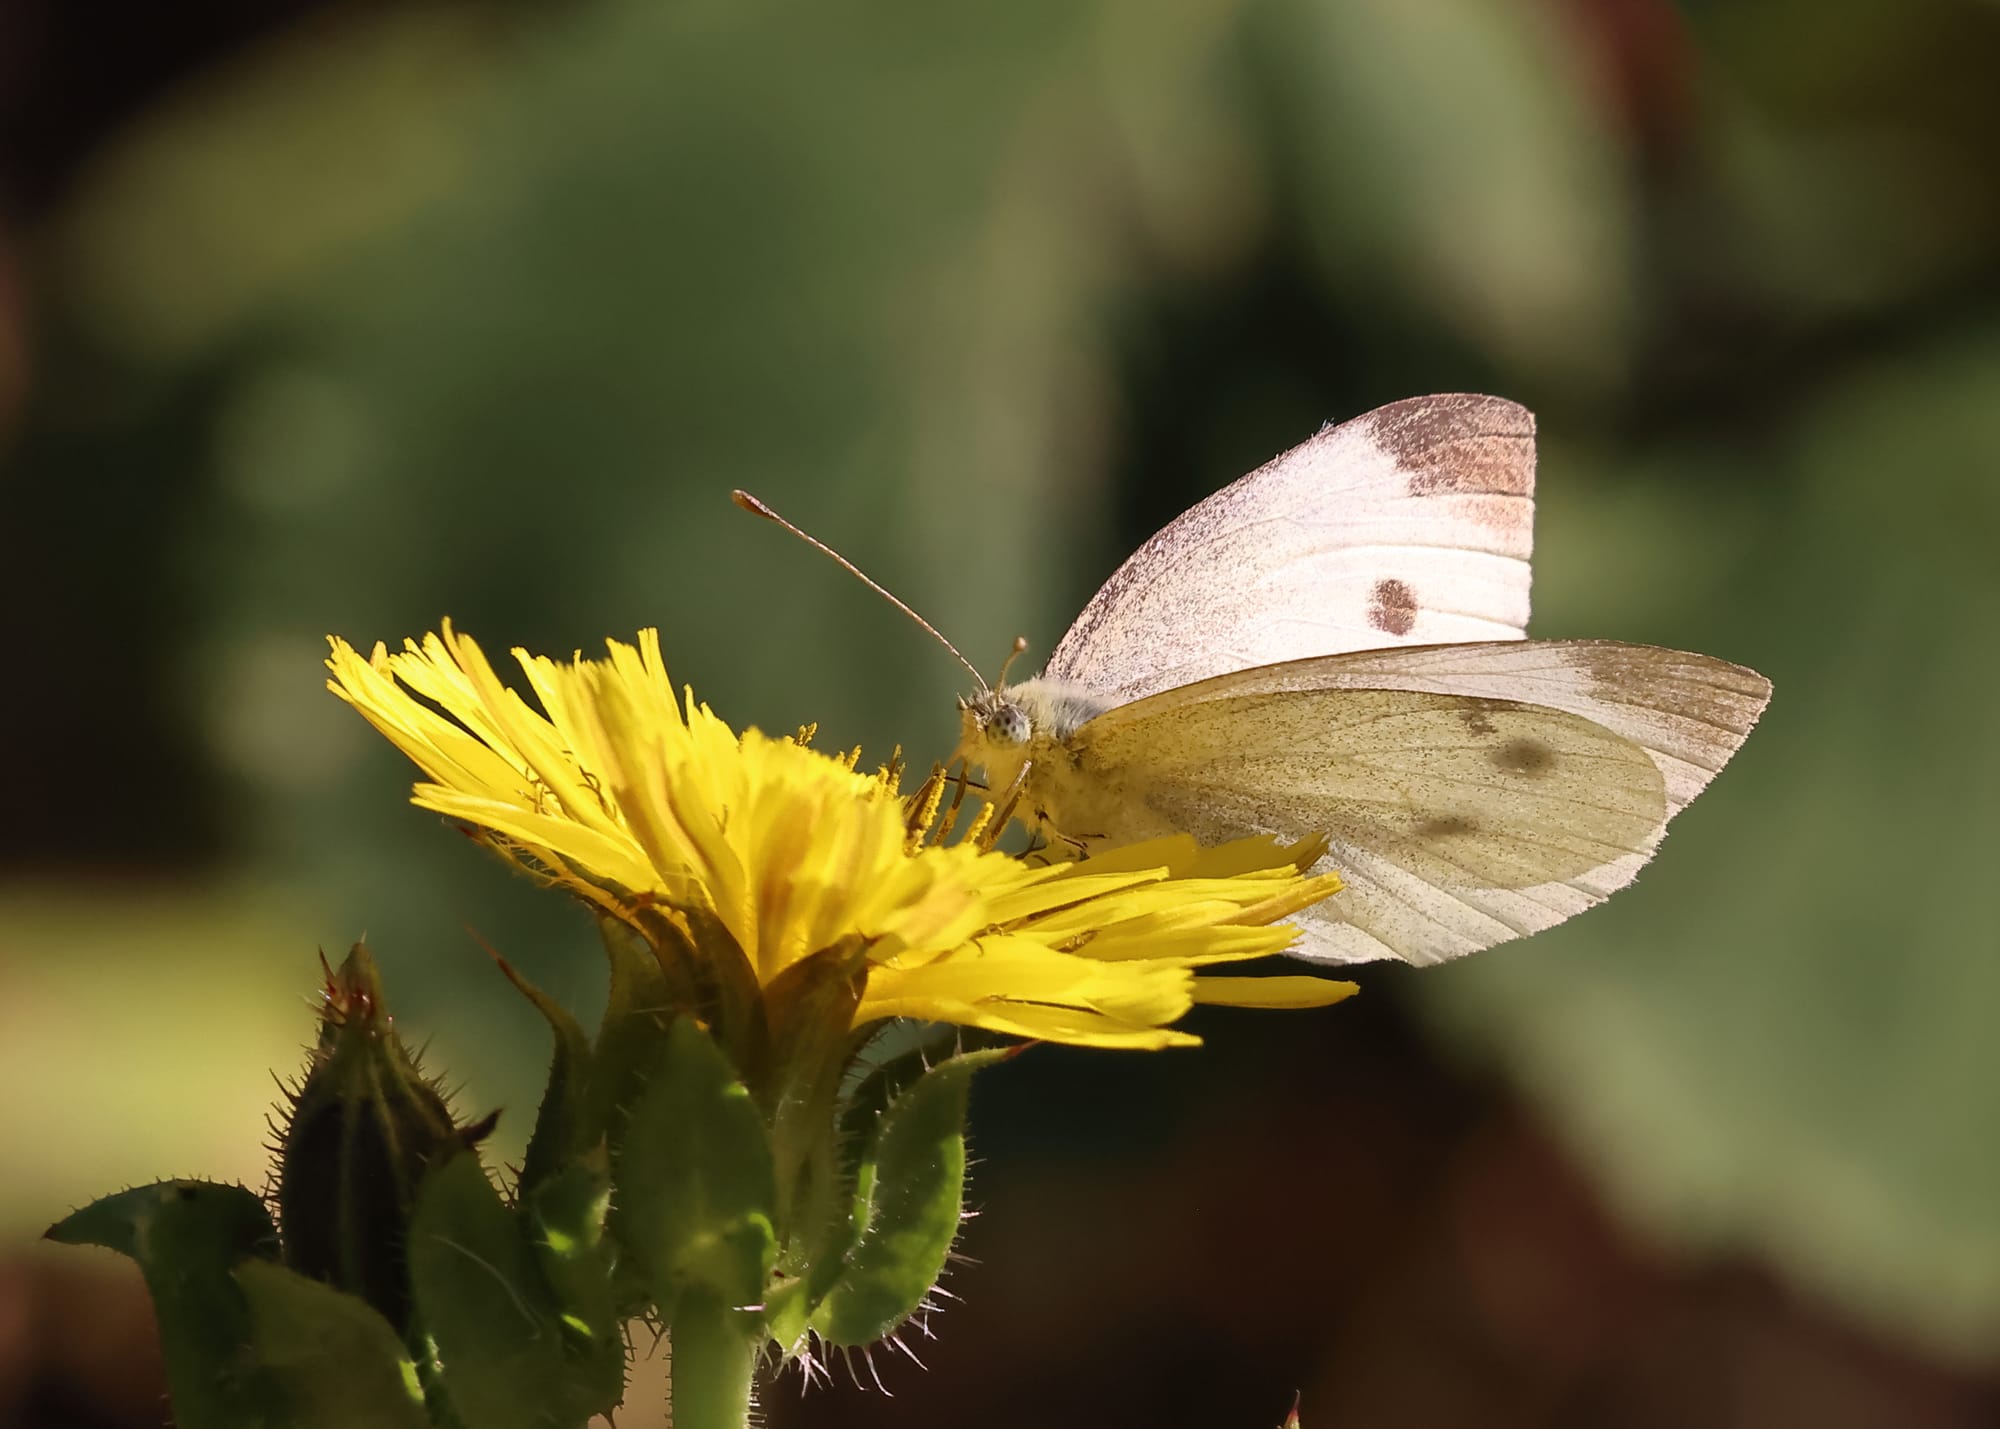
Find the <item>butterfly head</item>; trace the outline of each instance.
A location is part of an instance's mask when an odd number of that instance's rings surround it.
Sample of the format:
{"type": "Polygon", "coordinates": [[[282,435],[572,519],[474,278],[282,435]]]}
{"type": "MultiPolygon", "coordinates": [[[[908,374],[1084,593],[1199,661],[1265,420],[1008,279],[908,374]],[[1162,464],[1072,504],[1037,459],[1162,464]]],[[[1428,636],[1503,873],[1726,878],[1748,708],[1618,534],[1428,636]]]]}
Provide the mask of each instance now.
{"type": "Polygon", "coordinates": [[[1026,637],[1017,637],[991,686],[981,680],[981,689],[969,698],[961,696],[958,701],[961,718],[961,738],[955,758],[963,757],[974,763],[991,765],[988,753],[1006,754],[1024,747],[1034,734],[1035,723],[1026,704],[1016,697],[1017,687],[1008,687],[1006,679],[1014,663],[1027,648],[1026,637]]]}
{"type": "Polygon", "coordinates": [[[1006,748],[1027,745],[1034,732],[1034,722],[1028,710],[1011,696],[1013,692],[1002,686],[983,690],[969,698],[960,697],[961,732],[960,751],[977,762],[980,751],[995,746],[1006,748]]]}
{"type": "Polygon", "coordinates": [[[1035,681],[1019,687],[997,685],[960,699],[961,735],[953,759],[984,772],[987,799],[1011,807],[1024,793],[1024,783],[1037,762],[1046,731],[1032,698],[1035,681]],[[1028,692],[1028,701],[1017,697],[1017,691],[1028,692]]]}
{"type": "MultiPolygon", "coordinates": [[[[1030,753],[1030,746],[1066,743],[1085,724],[1116,702],[1073,682],[1041,677],[1010,686],[999,685],[959,699],[961,738],[956,755],[990,769],[1015,766],[1030,753]]],[[[1042,757],[1048,750],[1039,748],[1034,757],[1042,757]]]]}

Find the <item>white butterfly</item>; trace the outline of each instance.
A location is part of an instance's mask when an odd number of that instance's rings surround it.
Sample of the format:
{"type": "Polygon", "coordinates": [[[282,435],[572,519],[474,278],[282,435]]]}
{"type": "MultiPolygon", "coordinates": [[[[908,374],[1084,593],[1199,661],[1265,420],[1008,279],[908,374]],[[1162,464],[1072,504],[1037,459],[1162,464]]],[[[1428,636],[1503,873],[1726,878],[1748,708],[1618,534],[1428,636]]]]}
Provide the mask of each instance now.
{"type": "Polygon", "coordinates": [[[1668,821],[1698,794],[1746,738],[1771,694],[1761,674],[1708,656],[1600,640],[1526,641],[1533,520],[1534,420],[1522,406],[1490,396],[1443,395],[1398,402],[1322,432],[1191,509],[1146,542],[1104,584],[1057,646],[1042,676],[963,700],[962,756],[985,769],[991,789],[1013,793],[1019,818],[1085,852],[1179,831],[1211,843],[1255,833],[1328,835],[1344,892],[1305,913],[1299,956],[1343,963],[1393,956],[1418,965],[1447,960],[1555,925],[1628,885],[1656,850],[1668,821]]]}

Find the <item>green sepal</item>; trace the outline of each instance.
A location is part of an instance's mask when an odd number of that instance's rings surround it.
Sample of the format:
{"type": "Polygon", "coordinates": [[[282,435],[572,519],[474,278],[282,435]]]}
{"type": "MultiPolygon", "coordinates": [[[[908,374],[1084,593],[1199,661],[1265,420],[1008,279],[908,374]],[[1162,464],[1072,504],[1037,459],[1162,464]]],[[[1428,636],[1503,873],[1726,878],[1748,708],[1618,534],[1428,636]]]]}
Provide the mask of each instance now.
{"type": "Polygon", "coordinates": [[[693,1016],[703,1023],[734,1064],[748,1075],[761,1064],[766,1043],[763,991],[753,967],[727,927],[711,913],[697,909],[639,905],[630,913],[630,922],[602,919],[605,945],[612,958],[612,994],[600,1047],[611,1037],[615,1019],[636,1014],[654,1037],[675,1016],[693,1016]],[[621,997],[620,978],[629,980],[633,995],[621,997]]]}
{"type": "Polygon", "coordinates": [[[866,942],[851,936],[832,948],[801,959],[783,970],[765,990],[770,1033],[765,1065],[753,1072],[750,1080],[770,1130],[778,1197],[776,1223],[783,1239],[789,1240],[794,1227],[823,1225],[847,1193],[839,1172],[834,1134],[835,1106],[844,1070],[851,1060],[852,1021],[866,982],[866,942]]]}
{"type": "MultiPolygon", "coordinates": [[[[1018,1050],[1009,1047],[954,1056],[919,1076],[878,1115],[854,1175],[853,1242],[839,1261],[839,1274],[813,1308],[806,1326],[834,1346],[867,1345],[886,1336],[917,1310],[941,1274],[962,1217],[965,1164],[965,1122],[971,1076],[976,1070],[1009,1058],[1018,1050]]],[[[820,1280],[823,1268],[814,1266],[813,1281],[820,1280]]]]}
{"type": "Polygon", "coordinates": [[[777,1251],[773,1215],[775,1195],[771,1148],[758,1109],[728,1059],[695,1022],[684,1017],[669,1028],[653,1079],[633,1104],[628,1125],[614,1150],[612,1231],[616,1241],[641,1274],[652,1301],[664,1310],[689,1289],[708,1292],[730,1307],[759,1305],[777,1251]]]}
{"type": "Polygon", "coordinates": [[[603,1128],[614,1144],[622,1130],[628,1108],[650,1079],[665,1028],[694,995],[682,979],[670,978],[649,940],[624,922],[601,918],[599,928],[608,963],[608,998],[596,1041],[589,1090],[590,1123],[603,1128]]]}
{"type": "Polygon", "coordinates": [[[599,1153],[591,1160],[572,1163],[543,1182],[523,1202],[532,1249],[553,1298],[570,1360],[570,1374],[584,1394],[591,1413],[607,1413],[622,1400],[626,1368],[626,1346],[612,1282],[613,1250],[605,1234],[611,1187],[599,1153]]]}
{"type": "Polygon", "coordinates": [[[438,1399],[456,1422],[481,1429],[547,1429],[556,1425],[582,1425],[591,1413],[588,1381],[574,1372],[556,1311],[521,1223],[485,1175],[475,1154],[464,1152],[433,1168],[423,1182],[409,1229],[408,1258],[416,1322],[435,1350],[430,1363],[421,1366],[436,1415],[438,1399]]]}
{"type": "Polygon", "coordinates": [[[496,954],[495,961],[508,980],[538,1010],[550,1027],[555,1039],[547,1082],[521,1167],[520,1188],[526,1195],[602,1141],[604,1122],[592,1104],[593,1055],[590,1038],[575,1017],[496,954]]]}
{"type": "Polygon", "coordinates": [[[697,971],[698,997],[692,1009],[740,1075],[754,1079],[765,1062],[769,1041],[764,990],[747,954],[738,945],[733,934],[713,913],[692,908],[681,911],[680,919],[665,930],[671,934],[658,949],[664,965],[680,958],[697,971]]]}
{"type": "Polygon", "coordinates": [[[241,1186],[178,1179],[131,1189],[93,1202],[47,1230],[47,1238],[64,1244],[100,1246],[125,1254],[139,1264],[154,1303],[176,1422],[188,1429],[230,1429],[267,1422],[259,1386],[248,1376],[251,1312],[229,1271],[240,1262],[275,1259],[279,1243],[264,1201],[241,1186]]]}
{"type": "MultiPolygon", "coordinates": [[[[273,1264],[252,1261],[237,1268],[234,1279],[249,1308],[254,1362],[273,1411],[263,1422],[292,1429],[431,1429],[415,1365],[391,1325],[362,1299],[273,1264]]],[[[187,1416],[175,1394],[176,1421],[193,1429],[197,1422],[187,1416]]]]}
{"type": "Polygon", "coordinates": [[[845,1060],[850,1069],[866,1065],[866,1071],[847,1073],[851,1083],[839,1096],[833,1168],[817,1182],[814,1201],[800,1205],[789,1223],[794,1229],[779,1263],[780,1282],[767,1298],[772,1335],[781,1345],[795,1345],[806,1330],[811,1313],[845,1271],[845,1258],[859,1236],[854,1193],[863,1162],[871,1156],[879,1120],[896,1096],[951,1053],[963,1030],[947,1024],[881,1023],[860,1038],[851,1037],[845,1060]]]}
{"type": "Polygon", "coordinates": [[[764,991],[771,1046],[759,1092],[772,1125],[782,1128],[788,1121],[818,1122],[830,1107],[843,1070],[850,1060],[851,1024],[865,988],[867,941],[852,935],[835,946],[796,961],[779,973],[764,991]]]}

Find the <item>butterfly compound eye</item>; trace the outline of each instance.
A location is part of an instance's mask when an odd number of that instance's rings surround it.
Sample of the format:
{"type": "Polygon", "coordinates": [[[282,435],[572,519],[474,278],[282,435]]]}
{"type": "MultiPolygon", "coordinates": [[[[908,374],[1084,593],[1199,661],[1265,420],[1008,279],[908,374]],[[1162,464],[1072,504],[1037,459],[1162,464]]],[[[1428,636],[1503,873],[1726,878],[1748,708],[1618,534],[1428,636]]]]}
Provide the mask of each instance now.
{"type": "Polygon", "coordinates": [[[993,712],[988,731],[997,740],[1012,744],[1025,744],[1030,736],[1030,722],[1025,712],[1013,705],[1002,705],[993,712]]]}

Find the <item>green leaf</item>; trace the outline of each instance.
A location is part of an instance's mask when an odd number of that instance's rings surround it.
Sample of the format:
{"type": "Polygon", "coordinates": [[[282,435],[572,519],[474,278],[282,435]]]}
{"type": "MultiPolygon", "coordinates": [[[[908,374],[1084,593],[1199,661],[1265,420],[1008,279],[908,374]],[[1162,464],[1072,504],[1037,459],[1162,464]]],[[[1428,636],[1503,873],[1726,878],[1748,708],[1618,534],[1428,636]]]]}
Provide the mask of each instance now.
{"type": "Polygon", "coordinates": [[[251,1335],[250,1311],[229,1271],[244,1260],[275,1258],[279,1243],[264,1202],[242,1186],[182,1180],[134,1188],[94,1202],[50,1228],[46,1237],[59,1243],[96,1245],[123,1253],[139,1264],[154,1302],[176,1420],[187,1429],[262,1423],[254,1389],[243,1374],[251,1335]]]}
{"type": "MultiPolygon", "coordinates": [[[[275,1421],[291,1429],[427,1429],[431,1421],[425,1410],[415,1365],[387,1320],[360,1298],[273,1264],[253,1261],[238,1268],[234,1279],[249,1307],[255,1360],[272,1401],[275,1421]]],[[[191,1425],[176,1396],[178,1421],[191,1425]]]]}
{"type": "Polygon", "coordinates": [[[841,1272],[812,1313],[809,1326],[833,1345],[866,1345],[883,1337],[915,1311],[937,1280],[958,1230],[963,1200],[965,1160],[964,1127],[971,1074],[1014,1054],[1009,1048],[955,1056],[924,1073],[880,1114],[856,1173],[854,1212],[856,1239],[843,1258],[841,1272]]]}
{"type": "Polygon", "coordinates": [[[267,1208],[261,1199],[242,1186],[194,1180],[171,1180],[134,1188],[94,1201],[52,1226],[44,1236],[62,1244],[99,1246],[127,1255],[145,1266],[169,1254],[193,1260],[202,1255],[226,1265],[247,1257],[275,1258],[278,1242],[267,1208]]]}
{"type": "Polygon", "coordinates": [[[460,1154],[433,1171],[423,1183],[411,1227],[408,1255],[418,1322],[435,1347],[435,1388],[460,1422],[483,1429],[545,1429],[554,1424],[582,1424],[589,1414],[587,1383],[567,1353],[558,1310],[552,1304],[533,1253],[517,1219],[488,1180],[475,1154],[460,1154]]]}
{"type": "Polygon", "coordinates": [[[775,1193],[771,1149],[756,1106],[725,1056],[693,1021],[682,1018],[667,1033],[663,1057],[649,1085],[637,1099],[614,1160],[613,1232],[641,1268],[655,1303],[664,1308],[691,1286],[710,1290],[730,1306],[760,1303],[776,1251],[773,1212],[775,1193]]]}

